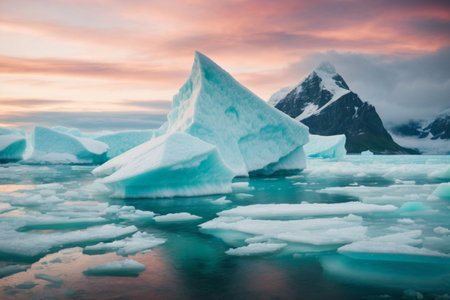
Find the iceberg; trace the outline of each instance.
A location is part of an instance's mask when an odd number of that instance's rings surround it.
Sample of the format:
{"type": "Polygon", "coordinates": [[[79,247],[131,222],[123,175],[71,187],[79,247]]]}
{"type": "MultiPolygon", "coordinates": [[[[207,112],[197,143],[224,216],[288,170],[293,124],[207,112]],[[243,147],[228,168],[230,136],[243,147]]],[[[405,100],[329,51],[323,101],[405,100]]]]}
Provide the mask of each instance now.
{"type": "Polygon", "coordinates": [[[346,155],[346,151],[345,147],[346,139],[345,135],[341,134],[341,135],[326,136],[312,135],[309,136],[309,141],[304,147],[305,154],[309,157],[317,157],[324,158],[341,159],[346,155]]]}
{"type": "Polygon", "coordinates": [[[171,111],[168,115],[168,121],[160,130],[167,133],[184,132],[216,146],[226,165],[231,168],[236,176],[247,176],[252,173],[261,173],[267,175],[282,170],[300,170],[306,168],[302,146],[308,142],[308,131],[307,127],[269,105],[238,82],[228,73],[203,54],[196,52],[193,67],[189,78],[174,97],[171,111]]]}
{"type": "Polygon", "coordinates": [[[16,134],[0,134],[0,163],[15,161],[21,160],[25,151],[26,147],[26,140],[24,136],[16,134]]]}
{"type": "Polygon", "coordinates": [[[197,138],[184,133],[170,133],[153,139],[130,150],[116,157],[93,170],[95,176],[110,175],[100,180],[114,191],[114,196],[128,198],[191,196],[226,193],[231,192],[231,182],[234,174],[224,163],[216,147],[197,138]]]}
{"type": "Polygon", "coordinates": [[[143,130],[141,131],[125,131],[107,134],[96,137],[95,140],[100,141],[108,145],[109,148],[107,152],[107,159],[113,158],[141,144],[150,140],[153,136],[153,130],[143,130]]]}
{"type": "Polygon", "coordinates": [[[36,126],[32,135],[33,152],[31,156],[27,161],[29,163],[44,163],[67,164],[73,163],[78,164],[93,164],[103,163],[106,159],[106,154],[108,147],[105,143],[87,138],[74,136],[69,134],[56,131],[48,128],[36,126]]]}

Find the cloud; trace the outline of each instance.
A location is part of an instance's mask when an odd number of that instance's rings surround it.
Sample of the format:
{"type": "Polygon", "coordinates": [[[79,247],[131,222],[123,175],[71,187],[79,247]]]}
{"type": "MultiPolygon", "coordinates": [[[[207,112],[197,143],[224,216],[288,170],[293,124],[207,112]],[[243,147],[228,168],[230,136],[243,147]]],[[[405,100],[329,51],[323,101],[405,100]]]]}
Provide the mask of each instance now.
{"type": "Polygon", "coordinates": [[[186,76],[185,72],[177,69],[168,69],[160,65],[144,64],[120,63],[112,63],[66,59],[42,58],[36,59],[5,56],[0,55],[0,69],[3,74],[40,75],[49,75],[75,77],[84,77],[89,78],[146,82],[166,83],[173,80],[180,80],[186,76]]]}
{"type": "Polygon", "coordinates": [[[357,53],[332,51],[311,54],[301,61],[290,66],[285,73],[294,78],[302,79],[300,73],[304,76],[310,72],[322,61],[326,60],[331,62],[335,65],[338,72],[343,76],[350,88],[364,100],[374,105],[382,118],[389,125],[398,124],[412,119],[423,120],[433,118],[441,111],[450,107],[450,48],[444,48],[430,54],[407,58],[388,55],[374,55],[357,53]]]}
{"type": "Polygon", "coordinates": [[[0,123],[7,123],[15,125],[16,127],[29,128],[36,125],[47,126],[58,126],[73,127],[88,131],[115,130],[140,129],[148,129],[157,128],[166,121],[166,114],[153,114],[146,112],[142,113],[134,112],[29,112],[24,114],[18,114],[0,115],[0,123]]]}

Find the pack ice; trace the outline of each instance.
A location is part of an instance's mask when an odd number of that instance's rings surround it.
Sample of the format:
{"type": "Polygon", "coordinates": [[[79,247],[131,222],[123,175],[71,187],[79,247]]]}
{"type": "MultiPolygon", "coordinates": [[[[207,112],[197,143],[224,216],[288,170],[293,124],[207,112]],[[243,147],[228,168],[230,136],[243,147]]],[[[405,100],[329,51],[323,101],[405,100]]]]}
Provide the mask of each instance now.
{"type": "Polygon", "coordinates": [[[23,155],[26,148],[26,140],[24,136],[18,132],[3,128],[0,128],[0,162],[5,162],[21,160],[23,155]]]}
{"type": "Polygon", "coordinates": [[[174,97],[171,111],[168,115],[168,122],[155,132],[153,139],[130,150],[114,158],[92,172],[97,176],[109,176],[101,180],[114,190],[117,197],[163,197],[205,195],[231,192],[231,179],[236,176],[247,176],[251,174],[271,174],[277,171],[305,169],[305,157],[303,146],[308,140],[308,131],[306,127],[270,106],[235,80],[234,78],[203,54],[196,52],[191,74],[188,80],[174,97]]]}
{"type": "Polygon", "coordinates": [[[313,135],[309,135],[309,141],[304,147],[305,154],[309,157],[328,158],[334,159],[338,159],[342,158],[346,155],[346,151],[345,146],[346,138],[344,134],[340,135],[327,136],[313,135]]]}
{"type": "Polygon", "coordinates": [[[55,163],[60,164],[69,163],[83,163],[87,164],[94,163],[103,163],[106,159],[106,152],[109,148],[105,143],[91,139],[82,137],[78,137],[67,133],[59,132],[55,130],[43,127],[36,126],[32,134],[32,142],[33,152],[31,157],[26,161],[30,163],[55,163]]]}

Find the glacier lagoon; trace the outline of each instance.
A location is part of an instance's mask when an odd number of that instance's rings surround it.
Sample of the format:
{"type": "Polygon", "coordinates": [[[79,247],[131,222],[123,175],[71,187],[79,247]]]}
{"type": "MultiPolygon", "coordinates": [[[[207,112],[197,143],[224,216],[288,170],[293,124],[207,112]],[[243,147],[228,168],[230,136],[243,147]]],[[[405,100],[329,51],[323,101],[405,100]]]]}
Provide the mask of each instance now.
{"type": "Polygon", "coordinates": [[[297,174],[233,179],[232,193],[212,196],[156,199],[119,199],[111,197],[111,191],[96,181],[91,172],[95,166],[81,165],[41,165],[5,164],[0,166],[0,299],[57,298],[93,299],[121,297],[125,298],[204,299],[225,298],[343,299],[373,299],[406,298],[445,299],[450,292],[450,230],[448,181],[450,177],[450,156],[369,156],[347,155],[342,160],[324,159],[308,159],[306,169],[297,174]]]}

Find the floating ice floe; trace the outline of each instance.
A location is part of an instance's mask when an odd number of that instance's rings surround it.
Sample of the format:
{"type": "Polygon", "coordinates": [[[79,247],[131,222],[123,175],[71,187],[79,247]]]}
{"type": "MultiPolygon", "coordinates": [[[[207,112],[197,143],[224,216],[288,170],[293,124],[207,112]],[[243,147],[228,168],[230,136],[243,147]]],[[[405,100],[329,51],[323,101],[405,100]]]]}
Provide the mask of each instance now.
{"type": "Polygon", "coordinates": [[[69,134],[60,132],[47,128],[36,126],[33,131],[32,138],[33,154],[25,161],[29,163],[66,164],[78,164],[103,163],[106,159],[106,154],[108,147],[105,143],[98,141],[92,139],[74,136],[69,134]]]}
{"type": "Polygon", "coordinates": [[[222,216],[199,225],[204,231],[224,238],[226,242],[237,243],[227,238],[227,230],[232,236],[234,231],[245,235],[237,236],[237,240],[244,240],[249,237],[254,236],[263,236],[267,238],[280,241],[307,244],[315,246],[329,246],[342,245],[347,243],[364,239],[367,228],[361,225],[362,218],[354,215],[350,215],[345,217],[322,218],[295,220],[258,220],[241,217],[226,217],[222,216]]]}
{"type": "Polygon", "coordinates": [[[136,226],[131,226],[125,227],[117,225],[104,225],[99,227],[93,227],[83,230],[64,232],[43,233],[25,232],[18,232],[13,229],[2,228],[0,231],[0,240],[9,242],[0,244],[0,255],[6,255],[14,257],[31,258],[45,254],[54,249],[58,250],[68,245],[80,245],[92,243],[97,243],[103,241],[107,241],[118,238],[125,237],[137,231],[136,226]]]}
{"type": "Polygon", "coordinates": [[[101,243],[94,245],[85,247],[83,252],[87,254],[96,254],[110,252],[115,252],[119,255],[124,256],[132,255],[138,253],[144,253],[149,251],[153,248],[164,243],[165,243],[166,239],[157,238],[151,234],[140,232],[136,232],[133,236],[120,240],[115,241],[108,243],[101,243]]]}
{"type": "Polygon", "coordinates": [[[314,135],[309,135],[309,141],[304,147],[305,154],[309,157],[329,158],[334,159],[338,159],[342,158],[346,155],[346,151],[345,146],[346,139],[345,135],[324,136],[314,135]]]}
{"type": "Polygon", "coordinates": [[[302,172],[310,178],[333,177],[352,176],[358,178],[362,178],[370,176],[381,176],[388,179],[408,181],[418,177],[446,179],[450,179],[450,156],[437,158],[430,156],[417,157],[417,161],[411,162],[406,156],[396,155],[394,157],[388,156],[377,156],[376,161],[369,157],[355,155],[348,155],[339,161],[308,160],[308,167],[302,172]]]}
{"type": "Polygon", "coordinates": [[[98,176],[112,174],[100,180],[114,191],[114,196],[128,198],[190,196],[210,194],[227,193],[231,192],[231,181],[234,176],[233,172],[225,165],[216,147],[197,138],[184,133],[172,133],[155,138],[120,155],[93,170],[94,175],[98,176]]]}
{"type": "Polygon", "coordinates": [[[428,197],[436,187],[436,185],[424,184],[425,185],[405,184],[399,184],[384,187],[374,186],[362,186],[330,187],[318,190],[319,193],[336,194],[347,195],[357,197],[365,203],[375,203],[379,204],[381,203],[402,204],[406,202],[413,202],[426,201],[428,197]]]}
{"type": "Polygon", "coordinates": [[[154,218],[155,222],[161,223],[164,222],[180,222],[196,220],[201,219],[201,217],[185,212],[181,212],[183,213],[170,213],[165,215],[155,216],[154,218]]]}
{"type": "Polygon", "coordinates": [[[89,268],[82,273],[88,276],[129,276],[133,277],[137,276],[141,273],[147,268],[142,264],[133,260],[124,260],[120,261],[114,261],[109,263],[96,265],[89,268]]]}
{"type": "Polygon", "coordinates": [[[153,134],[153,130],[144,130],[140,131],[124,131],[107,134],[94,138],[108,145],[107,158],[110,159],[115,157],[143,143],[148,141],[152,138],[153,134]]]}
{"type": "Polygon", "coordinates": [[[194,62],[190,76],[173,100],[172,110],[168,115],[168,121],[164,126],[162,132],[172,132],[181,131],[197,137],[208,143],[215,145],[225,162],[237,176],[246,176],[252,172],[268,174],[281,170],[305,169],[304,153],[302,147],[308,140],[308,131],[305,126],[272,107],[239,83],[228,73],[203,54],[196,52],[194,62]]]}
{"type": "Polygon", "coordinates": [[[246,256],[261,255],[273,253],[278,251],[287,246],[287,244],[285,243],[254,243],[252,244],[248,244],[250,245],[227,250],[225,254],[236,256],[246,256]]]}
{"type": "Polygon", "coordinates": [[[369,260],[381,260],[420,261],[421,259],[414,256],[425,256],[445,258],[450,261],[450,256],[446,254],[424,248],[413,247],[422,243],[421,236],[422,232],[419,230],[414,230],[412,231],[404,232],[375,237],[365,240],[357,241],[343,246],[338,249],[338,252],[349,256],[353,258],[369,260]]]}
{"type": "Polygon", "coordinates": [[[383,205],[367,204],[354,201],[356,202],[335,203],[331,204],[325,203],[312,203],[290,204],[259,204],[244,206],[240,206],[218,213],[219,216],[233,217],[237,216],[262,219],[303,217],[320,216],[356,214],[366,213],[387,212],[395,211],[398,207],[391,205],[383,205]]]}
{"type": "Polygon", "coordinates": [[[26,148],[26,140],[24,136],[16,134],[0,134],[0,163],[7,162],[17,161],[22,159],[26,148]]]}

